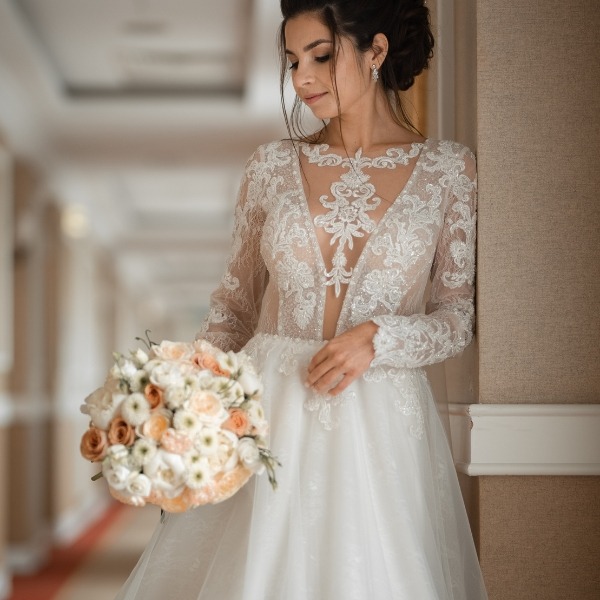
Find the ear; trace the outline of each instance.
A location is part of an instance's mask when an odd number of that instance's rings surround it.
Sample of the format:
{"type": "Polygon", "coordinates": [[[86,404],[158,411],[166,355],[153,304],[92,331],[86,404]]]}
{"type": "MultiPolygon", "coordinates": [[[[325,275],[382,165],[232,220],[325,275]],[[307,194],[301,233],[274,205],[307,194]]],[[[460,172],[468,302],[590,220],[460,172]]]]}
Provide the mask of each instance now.
{"type": "Polygon", "coordinates": [[[371,52],[370,56],[372,57],[371,62],[380,67],[386,58],[389,46],[388,40],[386,35],[382,33],[377,33],[373,38],[371,52]]]}

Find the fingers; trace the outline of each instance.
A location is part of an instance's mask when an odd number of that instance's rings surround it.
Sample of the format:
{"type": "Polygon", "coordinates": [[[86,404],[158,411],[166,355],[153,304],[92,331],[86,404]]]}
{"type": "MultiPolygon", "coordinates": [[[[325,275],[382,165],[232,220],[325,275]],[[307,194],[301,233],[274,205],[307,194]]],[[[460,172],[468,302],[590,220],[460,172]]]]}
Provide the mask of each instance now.
{"type": "Polygon", "coordinates": [[[334,395],[338,394],[345,389],[368,369],[374,356],[373,338],[378,326],[371,322],[366,322],[351,329],[332,339],[314,355],[307,369],[306,385],[318,392],[334,395]]]}

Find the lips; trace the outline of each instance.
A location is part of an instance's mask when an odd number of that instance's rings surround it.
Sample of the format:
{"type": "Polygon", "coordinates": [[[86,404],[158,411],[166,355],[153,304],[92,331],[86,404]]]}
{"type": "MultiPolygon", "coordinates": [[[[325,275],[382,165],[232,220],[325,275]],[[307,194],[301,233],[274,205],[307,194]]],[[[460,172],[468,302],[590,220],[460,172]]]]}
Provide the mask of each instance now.
{"type": "Polygon", "coordinates": [[[312,104],[316,102],[320,99],[325,96],[327,92],[322,93],[310,95],[304,97],[304,102],[308,105],[312,104]]]}

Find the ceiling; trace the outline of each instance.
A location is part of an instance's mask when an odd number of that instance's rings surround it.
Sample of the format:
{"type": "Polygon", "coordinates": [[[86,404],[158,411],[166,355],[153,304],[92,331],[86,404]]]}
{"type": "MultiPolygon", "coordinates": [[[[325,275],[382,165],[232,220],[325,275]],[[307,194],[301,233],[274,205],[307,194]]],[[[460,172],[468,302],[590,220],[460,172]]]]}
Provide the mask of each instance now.
{"type": "Polygon", "coordinates": [[[90,238],[113,254],[121,280],[148,303],[157,317],[176,314],[174,335],[192,335],[207,307],[208,296],[220,277],[228,248],[236,190],[245,160],[257,145],[286,134],[280,114],[276,32],[280,20],[279,3],[274,0],[17,0],[0,0],[0,128],[18,152],[39,164],[48,175],[49,193],[63,204],[65,235],[90,238]]]}

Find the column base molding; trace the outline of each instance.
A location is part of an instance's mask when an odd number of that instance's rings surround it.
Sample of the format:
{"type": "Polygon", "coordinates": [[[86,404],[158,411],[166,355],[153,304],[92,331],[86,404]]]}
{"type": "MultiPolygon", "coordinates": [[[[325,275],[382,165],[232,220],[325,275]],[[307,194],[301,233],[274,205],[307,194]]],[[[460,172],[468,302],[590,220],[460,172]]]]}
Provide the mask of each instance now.
{"type": "Polygon", "coordinates": [[[457,470],[472,476],[491,475],[600,475],[600,405],[592,404],[510,404],[472,404],[468,405],[450,404],[449,409],[453,451],[457,470]]]}
{"type": "Polygon", "coordinates": [[[9,570],[4,565],[0,570],[0,600],[7,600],[11,597],[12,589],[11,576],[9,570]]]}
{"type": "Polygon", "coordinates": [[[7,546],[7,560],[10,571],[20,575],[27,575],[35,573],[47,562],[51,549],[51,539],[48,531],[44,531],[39,533],[32,539],[24,543],[15,544],[10,542],[7,546]]]}

